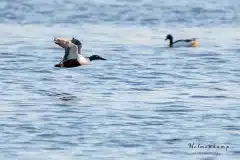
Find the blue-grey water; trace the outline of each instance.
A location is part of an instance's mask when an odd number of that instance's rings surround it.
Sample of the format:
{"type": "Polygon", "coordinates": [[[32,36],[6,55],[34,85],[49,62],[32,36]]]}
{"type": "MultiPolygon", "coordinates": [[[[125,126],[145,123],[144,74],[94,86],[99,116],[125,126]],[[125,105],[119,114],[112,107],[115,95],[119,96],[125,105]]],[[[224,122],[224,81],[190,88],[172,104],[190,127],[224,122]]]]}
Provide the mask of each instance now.
{"type": "Polygon", "coordinates": [[[182,0],[84,0],[80,1],[74,0],[0,0],[0,7],[0,107],[0,160],[7,160],[240,160],[240,26],[240,0],[182,0]],[[53,43],[53,37],[78,38],[83,42],[83,56],[97,54],[107,59],[107,61],[93,61],[90,65],[67,69],[53,67],[63,56],[63,50],[53,43]],[[199,48],[167,48],[167,42],[163,40],[169,32],[176,38],[198,38],[199,48]],[[203,147],[214,144],[216,148],[199,148],[199,145],[203,147]]]}

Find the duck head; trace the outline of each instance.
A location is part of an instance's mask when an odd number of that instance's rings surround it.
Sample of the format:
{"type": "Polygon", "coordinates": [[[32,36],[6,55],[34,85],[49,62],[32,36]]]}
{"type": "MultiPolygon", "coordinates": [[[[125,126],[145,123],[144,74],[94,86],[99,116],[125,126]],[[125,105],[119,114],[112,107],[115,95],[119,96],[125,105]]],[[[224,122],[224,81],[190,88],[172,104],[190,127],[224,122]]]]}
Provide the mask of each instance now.
{"type": "Polygon", "coordinates": [[[172,47],[173,43],[173,36],[170,34],[168,34],[165,39],[165,40],[169,40],[170,42],[169,46],[172,47]]]}
{"type": "Polygon", "coordinates": [[[169,38],[170,41],[173,40],[173,36],[170,34],[168,34],[165,39],[166,40],[168,40],[169,38]]]}
{"type": "Polygon", "coordinates": [[[96,60],[106,60],[106,59],[101,57],[98,55],[93,55],[89,57],[90,62],[91,61],[96,60]]]}

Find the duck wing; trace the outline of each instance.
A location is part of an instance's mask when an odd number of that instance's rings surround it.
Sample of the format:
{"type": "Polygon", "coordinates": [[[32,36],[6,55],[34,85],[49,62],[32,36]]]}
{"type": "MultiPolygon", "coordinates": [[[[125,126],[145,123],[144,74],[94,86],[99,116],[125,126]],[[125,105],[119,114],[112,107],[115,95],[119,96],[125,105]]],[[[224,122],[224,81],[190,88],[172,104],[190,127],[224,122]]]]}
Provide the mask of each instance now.
{"type": "Polygon", "coordinates": [[[193,39],[184,39],[175,41],[175,42],[172,44],[177,43],[184,42],[182,43],[187,42],[188,43],[196,40],[196,38],[191,38],[193,39]]]}
{"type": "Polygon", "coordinates": [[[194,39],[181,39],[183,40],[178,40],[173,43],[173,46],[176,47],[189,47],[189,44],[190,46],[193,40],[194,42],[194,39]]]}

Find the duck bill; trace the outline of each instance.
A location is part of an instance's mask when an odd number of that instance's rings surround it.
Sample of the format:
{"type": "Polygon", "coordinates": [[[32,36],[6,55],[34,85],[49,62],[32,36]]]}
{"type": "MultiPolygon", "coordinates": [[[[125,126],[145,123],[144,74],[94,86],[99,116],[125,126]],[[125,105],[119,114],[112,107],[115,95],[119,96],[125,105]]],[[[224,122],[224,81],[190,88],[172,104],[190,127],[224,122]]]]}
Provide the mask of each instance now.
{"type": "Polygon", "coordinates": [[[106,60],[106,59],[101,57],[100,60],[106,60]]]}

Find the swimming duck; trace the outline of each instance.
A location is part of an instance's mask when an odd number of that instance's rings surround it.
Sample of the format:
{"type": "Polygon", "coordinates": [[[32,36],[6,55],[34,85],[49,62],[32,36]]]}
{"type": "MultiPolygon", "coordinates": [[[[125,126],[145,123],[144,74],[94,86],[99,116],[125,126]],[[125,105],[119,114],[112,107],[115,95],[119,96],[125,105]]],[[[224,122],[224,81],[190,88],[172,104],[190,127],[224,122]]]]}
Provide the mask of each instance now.
{"type": "Polygon", "coordinates": [[[89,57],[84,57],[81,55],[79,55],[77,60],[73,59],[67,60],[61,63],[55,65],[55,67],[62,67],[69,68],[76,67],[84,65],[88,65],[90,61],[97,60],[106,60],[106,59],[101,57],[98,55],[93,55],[89,57]]]}
{"type": "Polygon", "coordinates": [[[198,41],[197,43],[196,38],[189,39],[185,39],[174,41],[173,40],[173,36],[170,34],[167,35],[165,40],[169,40],[170,41],[169,46],[170,47],[197,47],[198,45],[198,41]]]}

